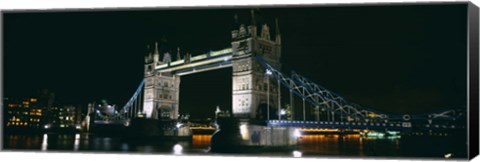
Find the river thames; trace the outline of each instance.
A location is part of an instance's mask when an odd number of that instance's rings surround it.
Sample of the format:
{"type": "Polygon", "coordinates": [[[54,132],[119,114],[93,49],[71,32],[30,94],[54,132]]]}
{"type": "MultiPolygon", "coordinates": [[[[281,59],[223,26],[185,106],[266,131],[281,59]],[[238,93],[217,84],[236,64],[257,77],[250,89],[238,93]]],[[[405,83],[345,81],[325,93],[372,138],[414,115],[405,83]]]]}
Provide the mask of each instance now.
{"type": "MultiPolygon", "coordinates": [[[[324,156],[353,157],[396,157],[401,158],[406,157],[429,158],[465,158],[467,154],[467,148],[466,141],[450,135],[422,136],[403,136],[400,138],[371,138],[363,137],[357,134],[342,135],[334,134],[327,135],[322,134],[320,135],[304,135],[300,137],[295,149],[291,152],[280,151],[242,154],[242,155],[261,156],[288,157],[300,156],[303,157],[320,157],[324,156]]],[[[23,151],[86,152],[109,153],[134,153],[192,155],[221,155],[223,154],[209,152],[210,146],[211,135],[196,134],[192,136],[192,140],[183,141],[163,140],[154,141],[132,140],[127,141],[119,137],[112,137],[98,136],[81,133],[76,134],[49,134],[27,135],[11,134],[4,137],[4,150],[23,151]]]]}

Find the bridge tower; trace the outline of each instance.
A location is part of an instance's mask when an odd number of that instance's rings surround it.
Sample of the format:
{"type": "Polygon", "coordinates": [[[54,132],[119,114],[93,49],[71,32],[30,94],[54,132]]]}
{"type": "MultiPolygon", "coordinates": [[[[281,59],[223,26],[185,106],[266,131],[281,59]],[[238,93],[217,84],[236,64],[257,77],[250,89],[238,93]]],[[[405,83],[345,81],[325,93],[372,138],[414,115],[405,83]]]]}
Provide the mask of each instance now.
{"type": "Polygon", "coordinates": [[[150,52],[145,58],[145,65],[144,78],[145,82],[144,89],[144,97],[143,112],[147,118],[154,119],[177,119],[178,115],[179,98],[180,78],[181,77],[173,75],[170,73],[160,73],[155,70],[157,66],[164,64],[170,64],[171,60],[171,55],[168,53],[164,53],[162,61],[159,60],[158,44],[155,42],[155,48],[153,56],[150,52]]]}
{"type": "MultiPolygon", "coordinates": [[[[266,71],[262,67],[255,58],[256,55],[260,55],[272,65],[277,68],[280,68],[281,46],[281,38],[277,22],[275,40],[271,40],[270,35],[270,27],[266,24],[262,25],[260,37],[257,34],[257,27],[254,14],[252,9],[251,18],[251,24],[247,27],[243,24],[241,24],[238,30],[233,30],[232,33],[232,74],[232,109],[234,117],[247,118],[265,118],[265,110],[268,104],[270,107],[269,114],[278,114],[277,109],[279,105],[279,100],[278,96],[279,92],[278,83],[271,78],[267,79],[266,71]]],[[[270,115],[270,119],[275,119],[274,116],[270,115]]]]}

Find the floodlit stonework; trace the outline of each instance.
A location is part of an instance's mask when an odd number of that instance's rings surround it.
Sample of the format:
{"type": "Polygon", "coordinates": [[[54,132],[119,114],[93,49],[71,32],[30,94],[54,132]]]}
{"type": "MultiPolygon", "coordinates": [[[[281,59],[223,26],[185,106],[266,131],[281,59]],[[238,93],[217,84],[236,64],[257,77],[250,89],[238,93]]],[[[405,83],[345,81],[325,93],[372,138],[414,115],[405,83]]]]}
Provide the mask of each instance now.
{"type": "Polygon", "coordinates": [[[276,29],[275,41],[270,39],[270,27],[266,24],[262,25],[260,36],[258,36],[254,17],[252,15],[252,23],[248,26],[240,25],[239,30],[232,30],[232,37],[231,48],[216,51],[212,51],[206,54],[194,56],[186,56],[182,59],[179,58],[180,54],[177,50],[177,59],[173,62],[169,53],[164,53],[161,62],[157,44],[155,44],[155,49],[153,55],[150,52],[145,58],[145,72],[144,101],[143,108],[146,118],[159,119],[177,119],[179,106],[180,77],[184,75],[223,68],[232,67],[232,112],[235,117],[248,118],[258,118],[260,112],[259,107],[266,108],[268,104],[272,111],[276,111],[279,106],[278,89],[278,83],[268,78],[265,70],[261,66],[255,58],[256,55],[260,55],[272,65],[277,68],[280,68],[281,47],[280,34],[277,24],[276,29]],[[269,101],[267,104],[267,97],[269,101]]]}

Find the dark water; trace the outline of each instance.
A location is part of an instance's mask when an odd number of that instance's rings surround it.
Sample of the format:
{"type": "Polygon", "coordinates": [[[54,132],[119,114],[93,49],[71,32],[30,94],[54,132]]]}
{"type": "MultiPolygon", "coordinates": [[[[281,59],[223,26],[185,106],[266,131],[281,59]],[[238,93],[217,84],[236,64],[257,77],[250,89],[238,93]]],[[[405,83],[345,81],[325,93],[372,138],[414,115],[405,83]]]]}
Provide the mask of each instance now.
{"type": "MultiPolygon", "coordinates": [[[[466,151],[467,146],[465,141],[452,136],[402,136],[401,138],[393,139],[384,138],[380,139],[364,138],[359,135],[305,135],[300,138],[296,149],[297,153],[289,152],[277,152],[252,154],[252,156],[273,156],[292,157],[300,152],[302,157],[340,156],[345,157],[417,157],[440,158],[445,158],[445,155],[450,154],[452,158],[465,158],[467,155],[466,151]]],[[[14,150],[55,151],[66,151],[93,152],[116,153],[120,152],[141,153],[176,154],[191,154],[216,155],[209,152],[210,142],[211,135],[193,135],[192,141],[154,141],[132,140],[126,141],[121,138],[107,137],[102,137],[85,134],[44,134],[42,135],[6,135],[4,141],[4,149],[9,150],[14,150]]]]}

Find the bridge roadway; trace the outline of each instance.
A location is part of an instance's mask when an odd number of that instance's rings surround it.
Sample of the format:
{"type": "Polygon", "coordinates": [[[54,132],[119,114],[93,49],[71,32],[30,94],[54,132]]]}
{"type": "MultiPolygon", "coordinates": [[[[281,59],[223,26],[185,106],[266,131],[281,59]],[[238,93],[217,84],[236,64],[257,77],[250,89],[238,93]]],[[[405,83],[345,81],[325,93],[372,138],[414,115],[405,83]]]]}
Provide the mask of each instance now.
{"type": "Polygon", "coordinates": [[[286,127],[309,128],[322,128],[345,129],[359,129],[378,130],[382,130],[409,131],[413,130],[418,131],[431,131],[429,130],[436,131],[440,130],[443,131],[452,131],[457,129],[461,129],[460,127],[450,124],[413,124],[410,122],[389,122],[385,123],[385,122],[380,123],[368,122],[353,122],[331,121],[301,121],[293,120],[295,121],[287,120],[271,120],[267,121],[267,126],[278,127],[286,127]]]}
{"type": "MultiPolygon", "coordinates": [[[[454,131],[461,129],[465,129],[465,127],[457,126],[453,124],[427,124],[407,122],[401,122],[397,121],[391,122],[353,122],[331,121],[309,121],[287,120],[270,120],[265,122],[267,126],[276,127],[283,127],[306,128],[329,129],[344,129],[371,130],[386,131],[384,130],[407,132],[415,131],[418,132],[439,131],[443,132],[454,131]]],[[[124,125],[126,121],[122,120],[95,120],[93,123],[103,125],[124,125]]],[[[191,127],[194,129],[204,129],[207,127],[191,127]]],[[[208,127],[208,129],[214,129],[216,128],[208,127]]]]}
{"type": "Polygon", "coordinates": [[[230,48],[220,50],[216,51],[212,51],[208,53],[180,60],[175,61],[168,64],[163,64],[155,67],[156,71],[163,73],[168,72],[179,76],[206,71],[223,68],[232,66],[231,60],[232,56],[232,49],[230,48]]]}

